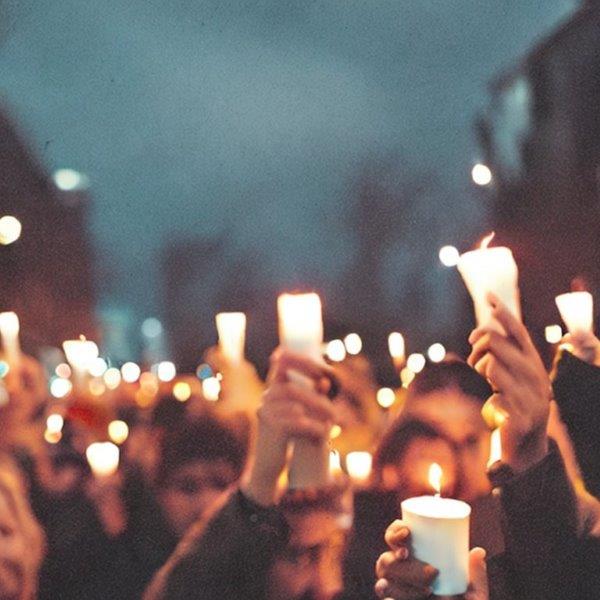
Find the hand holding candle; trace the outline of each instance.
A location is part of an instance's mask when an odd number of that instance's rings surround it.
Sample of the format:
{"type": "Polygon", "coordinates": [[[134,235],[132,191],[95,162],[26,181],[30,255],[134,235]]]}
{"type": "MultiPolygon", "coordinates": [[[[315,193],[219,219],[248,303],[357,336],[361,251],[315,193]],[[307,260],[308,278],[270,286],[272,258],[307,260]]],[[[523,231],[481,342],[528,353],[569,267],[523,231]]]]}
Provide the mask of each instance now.
{"type": "MultiPolygon", "coordinates": [[[[424,496],[411,498],[401,503],[404,526],[410,531],[412,551],[416,559],[432,565],[437,571],[437,576],[430,582],[434,593],[438,595],[454,595],[466,592],[468,585],[469,518],[471,510],[468,504],[458,500],[442,498],[440,493],[442,476],[441,467],[435,463],[430,466],[430,482],[436,492],[435,496],[424,496]]],[[[430,569],[429,575],[434,575],[430,569]]]]}
{"type": "Polygon", "coordinates": [[[551,391],[550,382],[542,361],[524,325],[494,295],[488,297],[492,307],[492,317],[501,325],[507,336],[486,328],[479,328],[472,332],[469,341],[473,348],[468,360],[469,364],[491,383],[494,393],[488,401],[504,419],[500,425],[502,453],[502,459],[517,472],[523,471],[540,461],[547,454],[548,444],[546,429],[548,420],[551,391]]]}

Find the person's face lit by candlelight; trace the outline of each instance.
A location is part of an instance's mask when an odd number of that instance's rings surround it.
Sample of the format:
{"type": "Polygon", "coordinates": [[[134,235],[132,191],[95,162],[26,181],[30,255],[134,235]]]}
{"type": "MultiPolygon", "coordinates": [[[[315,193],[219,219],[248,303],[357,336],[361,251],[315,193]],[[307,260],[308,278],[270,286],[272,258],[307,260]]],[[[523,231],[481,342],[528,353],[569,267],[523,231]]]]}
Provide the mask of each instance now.
{"type": "Polygon", "coordinates": [[[313,510],[295,514],[286,512],[286,518],[290,526],[291,534],[290,540],[286,548],[275,561],[270,571],[268,581],[267,600],[329,600],[342,591],[342,575],[341,568],[344,543],[344,532],[340,529],[336,514],[325,510],[313,510]]]}
{"type": "Polygon", "coordinates": [[[466,364],[456,362],[428,366],[411,385],[403,414],[398,424],[388,435],[380,450],[379,462],[382,481],[385,487],[399,489],[405,497],[431,493],[427,478],[427,468],[433,462],[440,464],[443,470],[442,494],[470,502],[489,493],[491,488],[486,473],[486,467],[489,454],[489,431],[481,415],[481,408],[491,392],[486,382],[466,364]]]}

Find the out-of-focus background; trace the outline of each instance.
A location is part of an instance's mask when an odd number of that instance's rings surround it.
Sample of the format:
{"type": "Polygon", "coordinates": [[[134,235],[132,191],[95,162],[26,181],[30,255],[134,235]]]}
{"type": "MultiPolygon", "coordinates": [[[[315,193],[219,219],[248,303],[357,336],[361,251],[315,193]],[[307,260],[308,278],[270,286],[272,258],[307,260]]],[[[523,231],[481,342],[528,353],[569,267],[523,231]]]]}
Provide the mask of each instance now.
{"type": "MultiPolygon", "coordinates": [[[[543,3],[338,0],[299,2],[88,0],[9,0],[0,3],[0,212],[17,218],[23,227],[19,239],[0,248],[1,308],[20,314],[25,349],[50,345],[82,333],[99,340],[105,354],[117,361],[144,356],[175,359],[181,369],[194,369],[201,350],[215,341],[214,314],[218,310],[242,310],[248,313],[248,355],[261,365],[276,342],[275,297],[282,290],[315,289],[323,296],[328,339],[358,331],[372,357],[387,353],[385,338],[391,329],[403,331],[411,350],[419,351],[438,341],[460,352],[471,323],[469,301],[455,268],[444,266],[437,253],[446,244],[467,251],[491,230],[513,250],[521,270],[525,318],[536,336],[559,318],[552,299],[575,279],[600,281],[598,191],[600,148],[600,9],[597,1],[547,0],[543,3]]],[[[4,242],[14,237],[14,222],[0,224],[4,242]]]]}

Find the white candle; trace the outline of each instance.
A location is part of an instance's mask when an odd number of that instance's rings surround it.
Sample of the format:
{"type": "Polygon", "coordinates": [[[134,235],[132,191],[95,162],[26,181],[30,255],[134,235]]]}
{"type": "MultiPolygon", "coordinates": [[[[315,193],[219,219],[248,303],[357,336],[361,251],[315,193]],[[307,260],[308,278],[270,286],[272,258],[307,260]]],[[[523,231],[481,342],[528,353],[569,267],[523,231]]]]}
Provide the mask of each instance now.
{"type": "Polygon", "coordinates": [[[555,298],[556,303],[562,318],[571,334],[593,332],[593,296],[587,291],[576,292],[561,294],[555,298]]]}
{"type": "Polygon", "coordinates": [[[473,300],[477,324],[479,327],[488,326],[504,333],[503,328],[491,316],[492,309],[486,297],[489,292],[493,292],[507,307],[512,314],[519,319],[521,318],[518,285],[518,269],[511,250],[505,247],[497,247],[489,248],[488,245],[494,235],[493,233],[484,239],[479,249],[461,254],[458,264],[458,269],[473,300]]]}
{"type": "Polygon", "coordinates": [[[372,466],[372,456],[369,452],[363,451],[357,451],[351,452],[346,456],[346,466],[348,473],[354,482],[360,484],[365,484],[368,480],[371,474],[372,466]]]}
{"type": "Polygon", "coordinates": [[[331,475],[335,477],[340,476],[343,472],[341,466],[341,462],[339,452],[335,450],[331,450],[329,454],[329,470],[331,475]]]}
{"type": "Polygon", "coordinates": [[[439,492],[441,485],[441,468],[435,462],[430,469],[430,481],[438,493],[434,496],[424,496],[407,499],[401,503],[402,517],[410,530],[413,554],[417,559],[428,563],[435,567],[439,572],[432,586],[435,595],[458,595],[466,592],[469,580],[468,556],[469,552],[469,521],[471,509],[469,505],[461,501],[439,497],[439,492]]]}
{"type": "Polygon", "coordinates": [[[85,336],[80,336],[80,340],[68,340],[63,342],[63,349],[66,357],[73,371],[74,381],[76,386],[82,389],[88,374],[88,371],[97,357],[99,353],[98,347],[94,342],[86,340],[85,336]]]}
{"type": "MultiPolygon", "coordinates": [[[[295,352],[309,357],[316,361],[322,361],[323,327],[321,301],[316,292],[306,294],[283,294],[278,297],[279,336],[281,345],[295,352]]],[[[329,454],[326,440],[319,442],[299,439],[294,442],[294,452],[290,466],[289,479],[290,488],[320,487],[329,484],[329,454]]],[[[314,385],[311,379],[296,371],[290,370],[287,375],[290,380],[308,387],[314,385]]]]}
{"type": "Polygon", "coordinates": [[[18,317],[15,312],[2,312],[0,315],[0,333],[2,340],[5,356],[9,366],[14,366],[19,364],[21,353],[19,339],[19,335],[20,325],[18,317]]]}
{"type": "Polygon", "coordinates": [[[86,456],[90,467],[94,475],[98,477],[104,477],[112,475],[117,471],[119,463],[119,448],[111,442],[97,442],[91,444],[86,451],[86,456]]]}
{"type": "Polygon", "coordinates": [[[234,364],[238,364],[242,361],[244,354],[244,350],[246,327],[246,315],[241,312],[223,312],[217,314],[215,319],[218,332],[220,349],[225,359],[234,364]]]}
{"type": "Polygon", "coordinates": [[[501,434],[500,430],[501,429],[497,428],[492,431],[490,438],[490,453],[487,465],[488,468],[497,462],[502,460],[502,455],[501,434]]]}

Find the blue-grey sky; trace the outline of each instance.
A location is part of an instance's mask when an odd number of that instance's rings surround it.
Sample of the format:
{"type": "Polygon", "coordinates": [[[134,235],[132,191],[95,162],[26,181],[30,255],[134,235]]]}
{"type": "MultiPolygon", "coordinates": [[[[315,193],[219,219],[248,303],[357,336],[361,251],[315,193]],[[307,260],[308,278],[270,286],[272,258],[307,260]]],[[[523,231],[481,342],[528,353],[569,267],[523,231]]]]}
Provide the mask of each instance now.
{"type": "MultiPolygon", "coordinates": [[[[334,231],[355,172],[367,160],[399,155],[403,168],[435,174],[438,190],[418,213],[412,229],[415,239],[435,253],[442,242],[464,244],[484,216],[480,198],[473,194],[468,180],[471,163],[478,157],[472,126],[476,112],[486,105],[486,83],[573,10],[576,0],[547,0],[543,2],[460,0],[326,0],[304,1],[270,0],[9,0],[1,3],[6,31],[0,50],[0,91],[48,170],[70,166],[89,174],[93,197],[92,224],[96,251],[117,279],[99,284],[105,300],[134,306],[139,317],[160,312],[160,248],[174,236],[215,234],[227,226],[238,249],[254,245],[266,250],[266,270],[284,283],[287,273],[333,274],[343,266],[348,254],[347,233],[334,231]]],[[[412,260],[406,244],[390,262],[390,281],[401,281],[402,261],[412,260]]]]}

